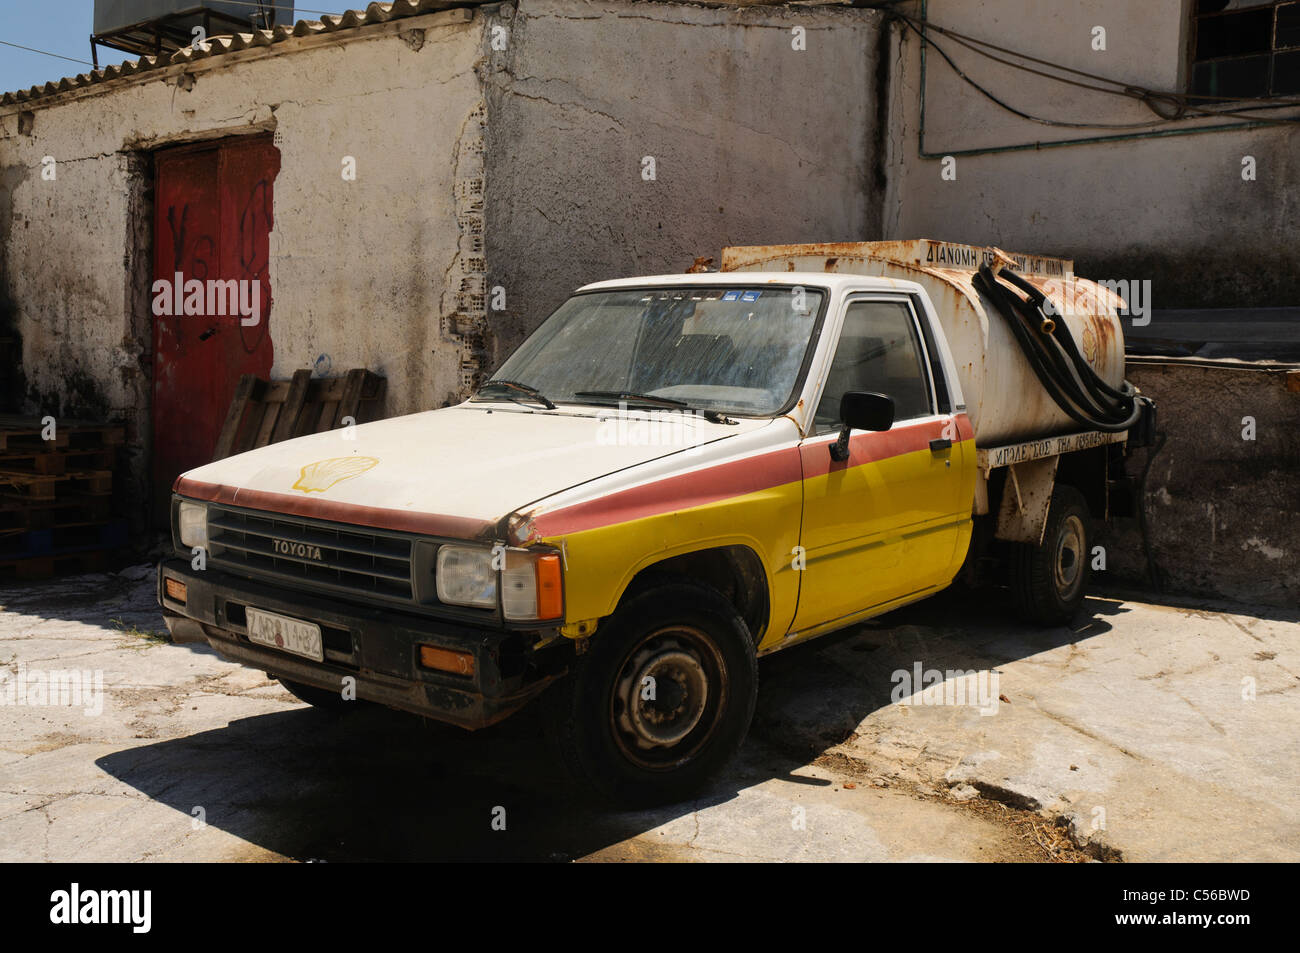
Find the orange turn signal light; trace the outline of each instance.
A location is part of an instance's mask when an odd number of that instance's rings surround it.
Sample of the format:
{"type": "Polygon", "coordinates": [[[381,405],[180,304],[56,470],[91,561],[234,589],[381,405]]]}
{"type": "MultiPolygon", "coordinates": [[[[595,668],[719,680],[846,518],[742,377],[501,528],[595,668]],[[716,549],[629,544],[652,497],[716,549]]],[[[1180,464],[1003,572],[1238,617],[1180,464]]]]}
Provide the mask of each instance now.
{"type": "Polygon", "coordinates": [[[475,673],[475,660],[473,654],[454,651],[427,645],[420,645],[420,662],[422,666],[460,676],[472,677],[475,673]]]}
{"type": "Polygon", "coordinates": [[[561,559],[559,555],[544,555],[536,559],[537,605],[537,618],[543,620],[560,618],[563,614],[563,591],[561,579],[561,559]]]}
{"type": "Polygon", "coordinates": [[[167,597],[182,604],[186,604],[187,594],[187,586],[184,582],[168,577],[164,577],[164,589],[167,597]]]}

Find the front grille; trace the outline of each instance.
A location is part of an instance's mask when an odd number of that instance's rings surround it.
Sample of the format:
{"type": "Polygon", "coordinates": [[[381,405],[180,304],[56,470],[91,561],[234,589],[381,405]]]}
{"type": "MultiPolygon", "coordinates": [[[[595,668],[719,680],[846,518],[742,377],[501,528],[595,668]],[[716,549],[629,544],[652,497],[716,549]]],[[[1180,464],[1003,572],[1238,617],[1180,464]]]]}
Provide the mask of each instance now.
{"type": "Polygon", "coordinates": [[[376,599],[409,603],[413,601],[411,581],[411,538],[399,534],[278,514],[263,513],[212,505],[208,509],[209,559],[214,565],[239,570],[248,575],[309,584],[359,597],[364,601],[376,599]]]}

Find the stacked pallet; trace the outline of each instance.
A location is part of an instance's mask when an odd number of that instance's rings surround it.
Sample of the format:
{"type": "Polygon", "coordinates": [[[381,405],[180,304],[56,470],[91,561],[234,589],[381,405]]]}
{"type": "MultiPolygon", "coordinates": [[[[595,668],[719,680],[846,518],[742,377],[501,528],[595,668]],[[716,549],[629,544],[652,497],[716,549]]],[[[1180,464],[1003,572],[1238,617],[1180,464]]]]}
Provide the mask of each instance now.
{"type": "Polygon", "coordinates": [[[127,520],[112,517],[113,472],[124,437],[123,427],[76,421],[58,421],[49,440],[40,419],[0,415],[0,579],[39,579],[62,573],[101,570],[128,542],[127,520]]]}
{"type": "Polygon", "coordinates": [[[357,424],[375,419],[386,393],[387,379],[363,368],[357,368],[338,378],[313,378],[310,370],[297,370],[289,381],[270,381],[246,374],[241,377],[215,448],[214,461],[295,437],[340,428],[350,422],[357,424]]]}

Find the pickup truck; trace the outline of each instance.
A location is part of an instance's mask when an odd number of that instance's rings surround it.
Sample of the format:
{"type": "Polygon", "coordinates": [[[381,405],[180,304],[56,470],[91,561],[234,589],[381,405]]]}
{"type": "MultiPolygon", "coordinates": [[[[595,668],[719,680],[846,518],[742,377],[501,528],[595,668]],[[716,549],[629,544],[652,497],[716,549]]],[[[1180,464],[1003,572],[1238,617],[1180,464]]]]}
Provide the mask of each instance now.
{"type": "MultiPolygon", "coordinates": [[[[159,564],[159,600],[176,641],[206,640],[225,657],[265,671],[306,703],[335,708],[367,700],[473,730],[493,724],[533,702],[568,766],[598,792],[629,803],[685,797],[739,750],[754,714],[760,657],[928,597],[997,548],[971,545],[982,516],[998,511],[986,498],[990,463],[978,450],[952,354],[927,289],[918,282],[862,275],[771,271],[672,275],[599,282],[575,291],[463,404],[276,443],[188,471],[173,486],[171,555],[159,564]]],[[[1096,468],[1061,467],[1035,543],[1005,544],[1023,608],[1045,623],[1066,620],[1088,586],[1091,518],[1105,514],[1079,476],[1096,468]]],[[[1079,443],[1079,453],[1097,453],[1104,483],[1115,438],[1079,443]]]]}

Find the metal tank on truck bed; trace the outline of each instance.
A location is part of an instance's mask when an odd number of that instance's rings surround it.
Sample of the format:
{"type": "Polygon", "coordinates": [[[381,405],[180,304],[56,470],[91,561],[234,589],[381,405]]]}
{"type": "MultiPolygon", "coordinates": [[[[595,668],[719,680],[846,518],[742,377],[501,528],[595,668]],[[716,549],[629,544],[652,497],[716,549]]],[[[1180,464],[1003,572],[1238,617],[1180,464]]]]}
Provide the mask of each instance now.
{"type": "Polygon", "coordinates": [[[1124,380],[1124,342],[1118,310],[1125,306],[1121,298],[1095,282],[1075,277],[1072,259],[1004,253],[999,249],[920,239],[904,241],[778,245],[725,248],[722,253],[721,271],[772,271],[849,273],[909,280],[921,284],[932,299],[952,353],[978,447],[983,448],[1076,432],[1083,428],[1068,416],[1040,383],[1006,322],[976,289],[974,282],[979,266],[1001,262],[1049,297],[1087,362],[1108,385],[1118,388],[1124,380]]]}
{"type": "MultiPolygon", "coordinates": [[[[1124,458],[1135,447],[1148,446],[1155,437],[1155,407],[1124,379],[1123,299],[1105,286],[1076,276],[1070,259],[1008,253],[996,248],[920,239],[902,241],[776,245],[724,248],[720,271],[853,274],[912,282],[924,288],[946,341],[975,438],[977,473],[972,509],[974,529],[962,577],[973,583],[1010,566],[1010,582],[1029,616],[1062,618],[1067,601],[1051,595],[1043,579],[1068,576],[1069,567],[1091,557],[1085,516],[1104,522],[1115,516],[1137,516],[1144,526],[1140,490],[1126,474],[1124,458]]],[[[1071,577],[1075,600],[1086,581],[1086,570],[1071,577]]]]}

